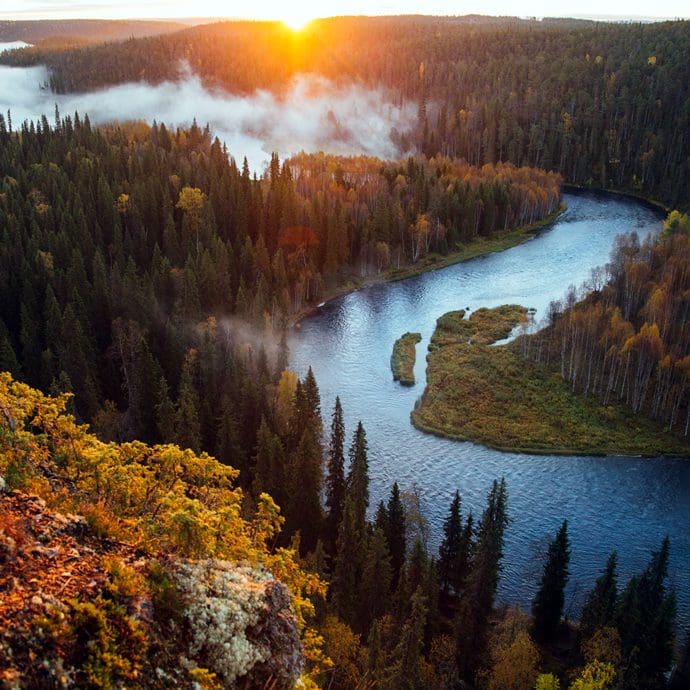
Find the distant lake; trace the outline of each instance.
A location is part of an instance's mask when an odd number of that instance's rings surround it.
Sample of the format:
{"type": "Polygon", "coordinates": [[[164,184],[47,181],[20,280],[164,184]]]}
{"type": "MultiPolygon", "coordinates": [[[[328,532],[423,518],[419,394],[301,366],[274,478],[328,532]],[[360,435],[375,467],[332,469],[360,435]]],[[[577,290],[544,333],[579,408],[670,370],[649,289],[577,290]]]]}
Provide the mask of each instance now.
{"type": "Polygon", "coordinates": [[[425,386],[426,350],[437,318],[449,310],[516,303],[535,308],[538,321],[551,300],[562,298],[570,285],[580,286],[594,268],[607,262],[616,235],[634,230],[642,237],[661,230],[661,216],[641,203],[605,194],[565,195],[568,210],[546,231],[521,246],[399,282],[371,287],[329,302],[295,328],[291,340],[291,364],[302,376],[311,364],[320,388],[324,418],[329,421],[336,394],[342,399],[349,438],[359,419],[365,424],[369,445],[371,510],[388,497],[394,480],[405,490],[417,485],[430,529],[430,551],[437,551],[443,521],[456,488],[460,490],[464,515],[470,508],[479,518],[493,478],[506,477],[510,518],[498,596],[501,602],[518,602],[528,610],[539,579],[546,541],[567,517],[572,548],[569,583],[566,593],[566,613],[574,617],[612,549],[619,551],[619,583],[642,570],[667,533],[671,544],[670,578],[678,590],[679,627],[690,625],[690,463],[685,459],[559,456],[537,456],[500,452],[473,444],[442,439],[418,431],[410,424],[410,412],[425,386]],[[416,386],[409,389],[393,381],[389,363],[393,342],[406,331],[419,331],[423,338],[417,349],[416,386]]]}

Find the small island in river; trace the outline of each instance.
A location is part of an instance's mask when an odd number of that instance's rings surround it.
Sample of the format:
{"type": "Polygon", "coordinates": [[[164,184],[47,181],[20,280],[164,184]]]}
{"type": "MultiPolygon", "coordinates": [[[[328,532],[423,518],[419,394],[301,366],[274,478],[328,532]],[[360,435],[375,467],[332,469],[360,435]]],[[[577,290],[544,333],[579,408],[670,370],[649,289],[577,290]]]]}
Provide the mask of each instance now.
{"type": "Polygon", "coordinates": [[[402,385],[411,386],[415,385],[414,368],[416,357],[416,344],[421,341],[421,334],[407,332],[394,343],[391,359],[391,366],[394,381],[399,381],[402,385]]]}

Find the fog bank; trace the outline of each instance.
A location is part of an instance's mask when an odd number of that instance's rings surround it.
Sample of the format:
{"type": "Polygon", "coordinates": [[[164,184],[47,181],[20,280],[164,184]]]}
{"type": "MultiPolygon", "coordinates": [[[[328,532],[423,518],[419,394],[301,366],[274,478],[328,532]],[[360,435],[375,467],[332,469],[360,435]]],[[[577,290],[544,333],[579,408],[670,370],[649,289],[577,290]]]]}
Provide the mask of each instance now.
{"type": "Polygon", "coordinates": [[[252,169],[261,172],[275,150],[283,157],[302,151],[322,151],[338,154],[364,154],[386,158],[397,157],[400,152],[390,136],[393,129],[401,133],[411,129],[416,119],[416,109],[411,104],[400,108],[392,104],[381,91],[366,89],[356,85],[341,87],[318,75],[302,74],[295,78],[286,93],[279,98],[267,91],[258,91],[250,96],[237,96],[206,88],[197,76],[187,71],[185,79],[177,83],[167,82],[157,85],[130,83],[82,94],[56,95],[47,88],[48,74],[46,67],[16,68],[0,66],[0,112],[11,110],[14,127],[25,120],[37,120],[44,114],[52,125],[56,102],[62,115],[88,114],[92,123],[103,123],[115,120],[154,120],[174,127],[190,125],[194,118],[201,127],[208,123],[213,134],[227,144],[228,151],[240,163],[245,155],[252,169]]]}

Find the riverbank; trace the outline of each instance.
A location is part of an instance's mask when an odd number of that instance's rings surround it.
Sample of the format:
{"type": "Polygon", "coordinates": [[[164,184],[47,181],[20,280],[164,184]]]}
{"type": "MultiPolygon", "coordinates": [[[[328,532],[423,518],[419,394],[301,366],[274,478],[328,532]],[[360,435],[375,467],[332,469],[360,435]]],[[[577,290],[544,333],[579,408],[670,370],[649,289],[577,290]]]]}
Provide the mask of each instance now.
{"type": "Polygon", "coordinates": [[[297,325],[303,319],[314,313],[326,303],[355,291],[383,283],[399,281],[496,252],[501,252],[530,240],[550,227],[568,208],[562,203],[556,211],[540,221],[498,234],[488,238],[479,238],[455,252],[444,255],[431,253],[413,265],[390,269],[377,275],[360,278],[351,275],[331,290],[327,290],[319,305],[310,304],[297,311],[291,319],[291,325],[297,325]]]}
{"type": "Polygon", "coordinates": [[[399,381],[402,385],[411,386],[415,385],[414,367],[416,360],[416,346],[421,340],[421,334],[408,332],[395,341],[391,357],[391,367],[394,381],[399,381]]]}
{"type": "MultiPolygon", "coordinates": [[[[494,332],[504,333],[506,314],[518,315],[515,308],[500,307],[496,310],[479,310],[485,313],[475,324],[479,332],[469,339],[466,334],[450,339],[444,323],[448,315],[441,317],[427,356],[427,387],[412,415],[412,423],[420,430],[450,439],[475,442],[498,450],[535,454],[564,455],[633,455],[637,456],[686,455],[690,453],[690,443],[664,430],[655,422],[633,414],[631,410],[621,404],[602,405],[591,398],[573,393],[557,372],[527,360],[518,352],[515,344],[490,346],[496,339],[486,329],[500,321],[504,325],[494,332]]],[[[513,326],[520,322],[514,317],[513,326]]]]}

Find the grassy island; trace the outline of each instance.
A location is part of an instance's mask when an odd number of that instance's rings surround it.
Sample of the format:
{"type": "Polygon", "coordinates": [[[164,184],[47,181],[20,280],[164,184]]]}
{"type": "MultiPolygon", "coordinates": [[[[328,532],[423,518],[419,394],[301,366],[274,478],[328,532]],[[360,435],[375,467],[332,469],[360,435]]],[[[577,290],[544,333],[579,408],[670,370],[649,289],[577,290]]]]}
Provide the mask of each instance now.
{"type": "Polygon", "coordinates": [[[420,430],[455,439],[472,441],[503,450],[534,453],[655,455],[664,454],[688,454],[690,444],[675,434],[666,433],[661,424],[637,414],[618,402],[604,405],[589,397],[574,393],[558,372],[523,357],[515,342],[498,346],[490,344],[504,337],[526,317],[526,309],[512,305],[478,310],[465,320],[463,311],[450,312],[440,317],[429,347],[426,389],[419,404],[412,414],[412,422],[420,430]]]}
{"type": "Polygon", "coordinates": [[[407,332],[394,343],[391,359],[391,366],[394,380],[399,382],[403,385],[411,386],[415,384],[414,367],[416,359],[416,345],[421,339],[421,334],[407,332]]]}

